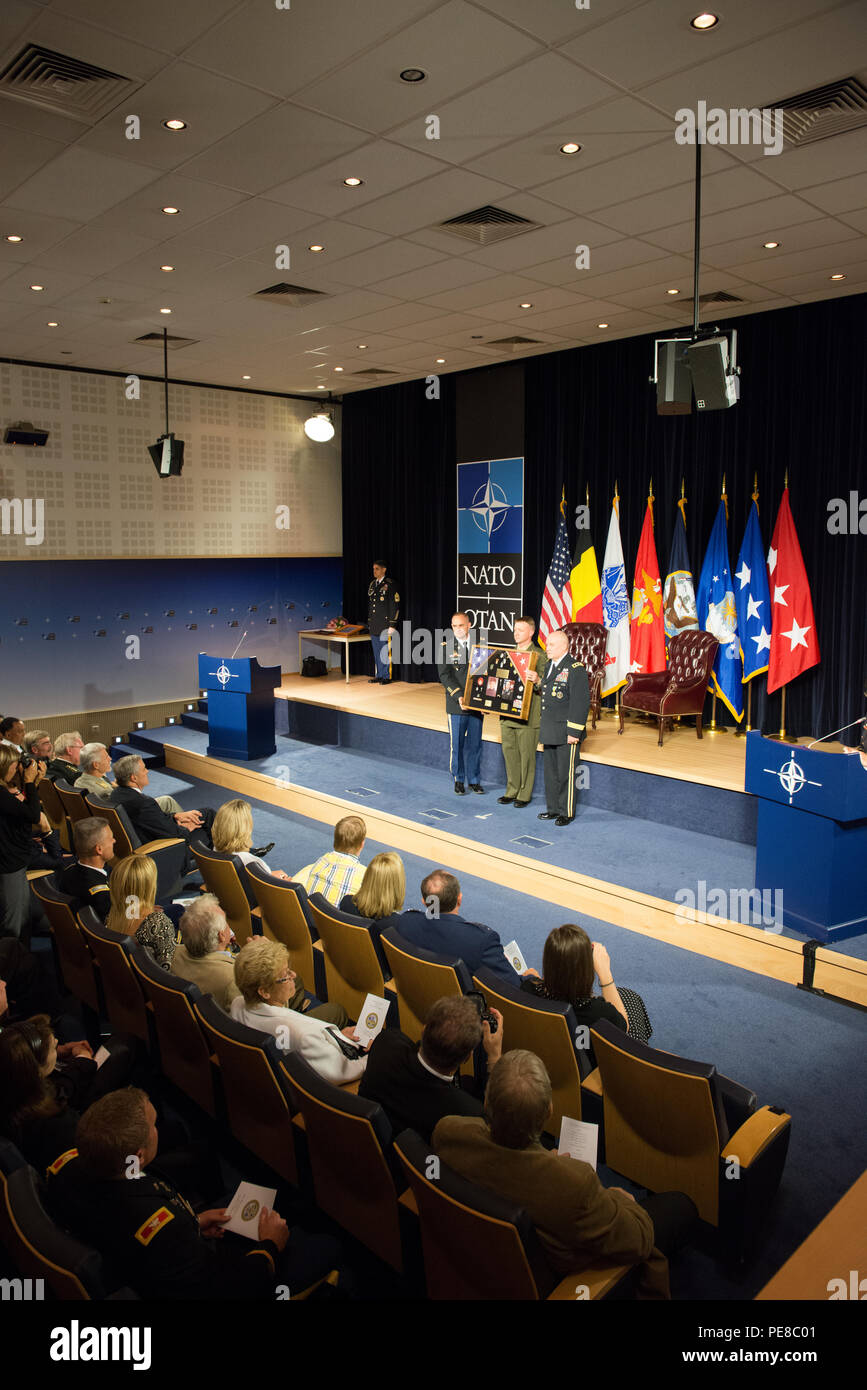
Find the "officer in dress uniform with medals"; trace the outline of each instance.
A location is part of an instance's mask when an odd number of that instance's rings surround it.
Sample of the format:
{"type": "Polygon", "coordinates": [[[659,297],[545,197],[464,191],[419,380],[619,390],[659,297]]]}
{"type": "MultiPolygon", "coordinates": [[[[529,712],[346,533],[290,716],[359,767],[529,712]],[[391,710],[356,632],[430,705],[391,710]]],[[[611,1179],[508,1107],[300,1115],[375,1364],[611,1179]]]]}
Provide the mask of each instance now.
{"type": "Polygon", "coordinates": [[[450,737],[450,771],[454,781],[454,789],[457,794],[465,794],[467,781],[471,791],[483,795],[484,789],[480,783],[481,750],[483,727],[483,713],[465,708],[463,698],[469,666],[469,618],[465,613],[459,612],[453,615],[451,622],[453,637],[445,637],[441,645],[437,667],[439,679],[446,692],[446,708],[450,737]]]}
{"type": "Polygon", "coordinates": [[[544,749],[544,775],[547,811],[539,814],[539,820],[553,820],[558,827],[568,825],[575,816],[575,768],[580,759],[579,746],[585,732],[590,703],[589,681],[585,667],[569,655],[569,639],[561,628],[550,633],[546,645],[548,664],[541,686],[541,712],[539,737],[544,749]]]}
{"type": "Polygon", "coordinates": [[[399,613],[400,598],[395,582],[386,572],[386,565],[376,560],[373,564],[373,578],[368,589],[368,614],[367,625],[372,641],[376,672],[368,683],[388,684],[391,680],[391,635],[396,629],[399,613]]]}
{"type": "Polygon", "coordinates": [[[514,619],[513,634],[516,650],[536,653],[536,670],[528,674],[528,679],[536,686],[526,722],[504,716],[500,717],[501,744],[506,768],[507,784],[505,794],[497,799],[500,804],[513,804],[519,808],[525,807],[531,800],[535,778],[537,745],[539,741],[540,691],[547,664],[547,657],[544,651],[533,639],[535,624],[533,618],[525,615],[514,619]]]}

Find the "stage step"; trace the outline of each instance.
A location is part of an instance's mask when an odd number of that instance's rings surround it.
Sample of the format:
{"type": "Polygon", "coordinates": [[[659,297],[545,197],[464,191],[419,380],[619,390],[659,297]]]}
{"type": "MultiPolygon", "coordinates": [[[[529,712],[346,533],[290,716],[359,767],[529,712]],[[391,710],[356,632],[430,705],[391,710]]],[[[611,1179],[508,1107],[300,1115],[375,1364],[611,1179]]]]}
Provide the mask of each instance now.
{"type": "Polygon", "coordinates": [[[147,767],[154,769],[165,766],[165,758],[163,746],[147,739],[143,732],[129,734],[129,744],[114,744],[109,747],[109,752],[113,762],[125,756],[135,754],[139,756],[147,767]]]}
{"type": "Polygon", "coordinates": [[[184,712],[181,716],[181,723],[186,727],[207,733],[208,729],[208,717],[206,712],[205,714],[194,712],[184,712]]]}

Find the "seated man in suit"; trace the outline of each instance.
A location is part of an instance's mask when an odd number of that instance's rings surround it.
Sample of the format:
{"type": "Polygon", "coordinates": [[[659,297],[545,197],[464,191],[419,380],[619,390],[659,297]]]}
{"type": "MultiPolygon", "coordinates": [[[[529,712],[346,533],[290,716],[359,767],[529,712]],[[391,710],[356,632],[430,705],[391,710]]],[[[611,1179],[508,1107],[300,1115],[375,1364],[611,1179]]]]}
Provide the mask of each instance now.
{"type": "Polygon", "coordinates": [[[25,732],[23,746],[26,753],[47,765],[53,754],[53,740],[47,731],[35,729],[25,732]]]}
{"type": "Polygon", "coordinates": [[[136,832],[143,842],[158,839],[180,837],[188,840],[195,834],[207,844],[211,843],[210,830],[215,814],[214,808],[179,812],[172,816],[163,811],[154,799],[143,792],[149,782],[148,770],[140,756],[132,754],[118,760],[114,767],[116,785],[111,795],[112,804],[124,807],[136,832]]]}
{"type": "Polygon", "coordinates": [[[481,967],[487,967],[513,986],[518,986],[520,978],[506,958],[499,935],[489,927],[469,921],[459,914],[462,898],[459,881],[443,869],[435,869],[422,882],[420,890],[426,911],[411,910],[404,913],[394,925],[401,936],[409,942],[437,954],[463,960],[471,975],[481,967]]]}
{"type": "Polygon", "coordinates": [[[48,764],[46,776],[52,781],[64,778],[71,786],[79,774],[80,755],[84,742],[78,730],[61,734],[55,739],[53,747],[53,756],[48,764]]]}
{"type": "Polygon", "coordinates": [[[439,1120],[447,1115],[483,1117],[484,1112],[482,1102],[460,1086],[459,1071],[480,1043],[485,1047],[489,1070],[499,1061],[503,1045],[503,1019],[497,1010],[491,1010],[499,1025],[492,1035],[488,1021],[482,1023],[476,1001],[463,995],[438,999],[429,1010],[420,1043],[416,1044],[396,1028],[384,1028],[371,1044],[366,1071],[359,1085],[359,1095],[379,1103],[385,1111],[395,1135],[407,1128],[413,1129],[427,1141],[439,1120]]]}
{"type": "Polygon", "coordinates": [[[539,1138],[552,1119],[552,1088],[545,1066],[535,1054],[520,1049],[507,1052],[492,1070],[485,1095],[485,1118],[450,1116],[439,1121],[431,1138],[435,1151],[449,1167],[468,1180],[524,1208],[533,1222],[551,1268],[565,1274],[591,1261],[640,1263],[635,1296],[650,1299],[670,1298],[667,1254],[684,1242],[698,1216],[692,1200],[680,1192],[653,1194],[639,1201],[619,1187],[604,1188],[590,1163],[543,1148],[539,1138]]]}
{"type": "MultiPolygon", "coordinates": [[[[88,743],[81,749],[78,775],[75,780],[75,790],[91,795],[110,798],[115,788],[114,784],[107,779],[112,766],[111,758],[106,745],[99,743],[88,743]]],[[[155,798],[160,809],[173,816],[184,810],[172,796],[164,795],[155,798]]]]}
{"type": "Polygon", "coordinates": [[[58,891],[73,897],[72,910],[75,914],[86,905],[92,906],[99,918],[105,923],[111,904],[108,881],[110,864],[114,855],[115,838],[107,821],[98,817],[89,817],[75,823],[73,830],[76,861],[57,876],[58,891]]]}
{"type": "Polygon", "coordinates": [[[8,716],[0,720],[0,742],[13,748],[19,752],[24,752],[25,727],[22,720],[14,716],[8,716]]]}

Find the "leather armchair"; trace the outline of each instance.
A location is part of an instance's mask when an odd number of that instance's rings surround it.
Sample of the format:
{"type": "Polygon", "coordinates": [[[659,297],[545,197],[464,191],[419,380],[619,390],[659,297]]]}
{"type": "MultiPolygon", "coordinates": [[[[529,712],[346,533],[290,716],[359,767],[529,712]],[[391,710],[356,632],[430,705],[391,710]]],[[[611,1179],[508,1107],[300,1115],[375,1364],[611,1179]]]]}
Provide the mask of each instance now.
{"type": "Polygon", "coordinates": [[[594,622],[567,623],[563,629],[569,640],[569,647],[572,658],[581,662],[586,668],[590,685],[591,705],[591,727],[595,730],[601,702],[601,689],[604,671],[607,642],[607,631],[603,624],[594,622]]]}
{"type": "Polygon", "coordinates": [[[648,674],[630,673],[621,697],[619,734],[623,733],[623,711],[628,708],[655,715],[659,726],[658,747],[663,745],[663,719],[686,714],[695,714],[697,738],[702,738],[702,711],[712,668],[719,644],[710,633],[698,629],[676,634],[670,641],[667,671],[648,674]]]}

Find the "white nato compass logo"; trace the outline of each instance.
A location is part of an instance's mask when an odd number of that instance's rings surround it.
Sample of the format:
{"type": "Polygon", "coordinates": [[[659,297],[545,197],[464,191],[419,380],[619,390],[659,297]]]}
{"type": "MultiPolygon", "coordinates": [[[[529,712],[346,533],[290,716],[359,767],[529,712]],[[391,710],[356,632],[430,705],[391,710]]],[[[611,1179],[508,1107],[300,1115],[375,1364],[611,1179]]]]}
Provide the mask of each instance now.
{"type": "Polygon", "coordinates": [[[504,489],[489,479],[478,488],[469,509],[478,528],[485,533],[489,540],[492,534],[501,527],[508,512],[511,508],[504,489]]]}
{"type": "Polygon", "coordinates": [[[803,769],[795,760],[792,753],[788,761],[783,763],[779,769],[764,769],[765,772],[777,777],[783,790],[788,794],[790,806],[795,795],[802,790],[805,785],[820,786],[824,785],[805,777],[803,769]]]}
{"type": "Polygon", "coordinates": [[[224,660],[215,672],[209,673],[210,675],[214,675],[217,679],[224,689],[232,678],[238,678],[237,673],[231,673],[224,660]]]}

